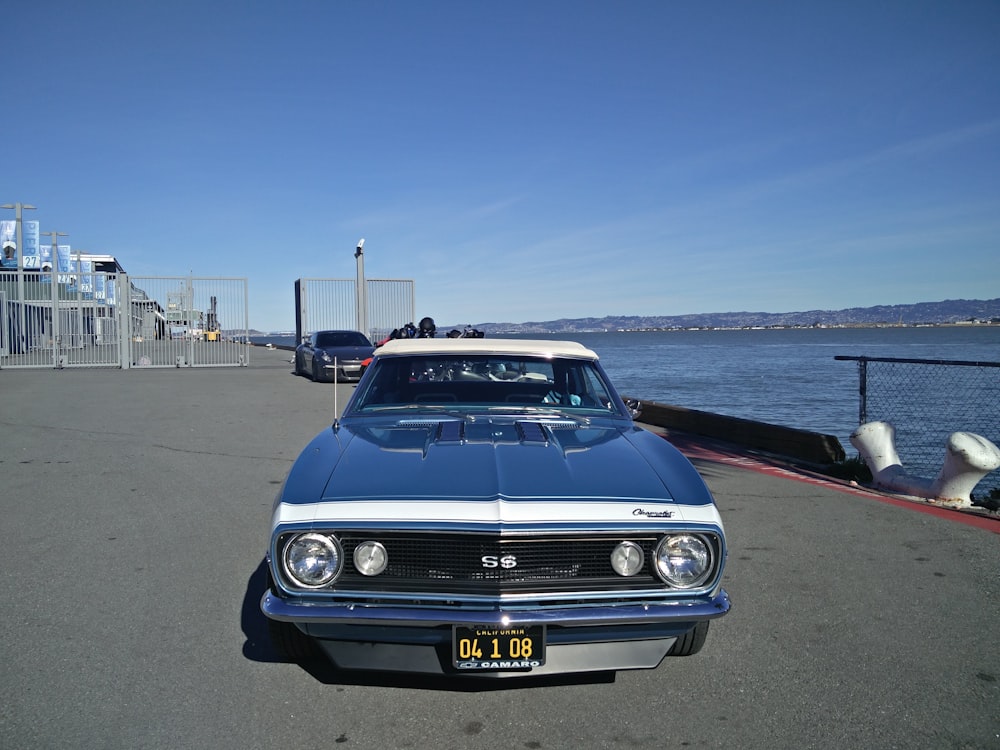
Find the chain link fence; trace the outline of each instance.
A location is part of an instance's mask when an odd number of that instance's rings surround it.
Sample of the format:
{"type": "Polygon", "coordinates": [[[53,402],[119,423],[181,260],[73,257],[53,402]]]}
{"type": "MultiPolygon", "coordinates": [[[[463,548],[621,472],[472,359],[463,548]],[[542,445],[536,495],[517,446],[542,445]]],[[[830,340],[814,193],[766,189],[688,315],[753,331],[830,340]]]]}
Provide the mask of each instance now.
{"type": "MultiPolygon", "coordinates": [[[[859,375],[859,424],[883,420],[895,428],[897,450],[904,469],[912,476],[931,479],[937,476],[944,461],[946,441],[950,434],[960,431],[975,433],[1000,445],[1000,362],[982,362],[836,356],[837,360],[857,361],[859,375]]],[[[976,488],[975,498],[1000,493],[1000,469],[987,475],[976,488]]]]}

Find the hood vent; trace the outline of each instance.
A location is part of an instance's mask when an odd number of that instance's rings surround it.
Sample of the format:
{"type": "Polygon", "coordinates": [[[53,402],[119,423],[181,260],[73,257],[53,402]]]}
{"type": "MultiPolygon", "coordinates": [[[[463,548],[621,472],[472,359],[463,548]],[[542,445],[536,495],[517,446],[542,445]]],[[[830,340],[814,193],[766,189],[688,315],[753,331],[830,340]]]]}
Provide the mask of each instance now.
{"type": "Polygon", "coordinates": [[[578,429],[582,426],[580,422],[575,420],[565,420],[547,419],[536,422],[536,424],[546,427],[551,430],[568,429],[578,429]]]}
{"type": "Polygon", "coordinates": [[[465,435],[465,421],[445,421],[439,423],[437,433],[437,442],[463,442],[465,435]]]}
{"type": "Polygon", "coordinates": [[[498,425],[487,422],[474,425],[474,434],[469,435],[466,420],[452,419],[417,418],[398,421],[396,427],[404,429],[421,429],[428,430],[430,443],[446,443],[489,442],[497,441],[506,442],[515,437],[510,430],[512,425],[516,430],[516,439],[521,442],[548,445],[552,437],[550,430],[580,429],[580,423],[573,420],[544,419],[536,420],[515,420],[513,424],[506,422],[506,428],[500,428],[501,432],[496,431],[498,425]],[[503,432],[507,432],[507,441],[500,437],[503,432]]]}
{"type": "Polygon", "coordinates": [[[424,418],[402,419],[396,423],[396,427],[403,428],[435,428],[445,422],[452,422],[461,423],[464,421],[459,419],[445,420],[435,417],[424,418]]]}
{"type": "Polygon", "coordinates": [[[548,437],[542,425],[537,422],[518,421],[516,424],[520,438],[524,442],[529,442],[548,443],[548,437]]]}

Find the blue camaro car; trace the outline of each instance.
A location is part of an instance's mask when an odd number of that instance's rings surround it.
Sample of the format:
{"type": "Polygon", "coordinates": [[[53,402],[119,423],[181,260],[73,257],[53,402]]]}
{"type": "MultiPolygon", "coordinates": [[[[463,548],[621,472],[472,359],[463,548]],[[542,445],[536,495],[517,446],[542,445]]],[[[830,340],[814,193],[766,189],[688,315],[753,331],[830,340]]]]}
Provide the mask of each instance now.
{"type": "Polygon", "coordinates": [[[301,662],[326,655],[339,668],[493,677],[653,668],[667,656],[688,656],[702,649],[711,620],[725,615],[731,605],[721,583],[727,551],[722,522],[711,494],[693,466],[668,441],[634,424],[632,411],[615,392],[594,352],[572,342],[433,338],[390,341],[381,347],[339,418],[304,448],[275,499],[267,558],[270,583],[261,603],[275,647],[289,659],[301,662]]]}

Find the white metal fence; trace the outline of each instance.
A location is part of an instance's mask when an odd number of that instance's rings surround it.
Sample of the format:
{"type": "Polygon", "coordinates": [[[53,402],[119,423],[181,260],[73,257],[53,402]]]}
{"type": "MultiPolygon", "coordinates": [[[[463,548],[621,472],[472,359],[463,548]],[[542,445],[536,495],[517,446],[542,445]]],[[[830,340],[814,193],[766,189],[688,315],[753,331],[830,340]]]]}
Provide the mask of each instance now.
{"type": "Polygon", "coordinates": [[[0,273],[0,368],[131,367],[231,366],[247,365],[249,358],[247,280],[185,277],[129,277],[124,274],[94,272],[81,277],[30,272],[4,271],[0,273]]]}
{"type": "Polygon", "coordinates": [[[93,272],[81,277],[73,274],[0,272],[0,367],[42,368],[63,367],[103,367],[120,365],[122,340],[119,313],[119,276],[113,273],[93,272]]]}
{"type": "MultiPolygon", "coordinates": [[[[32,272],[0,271],[0,368],[28,368],[101,367],[116,368],[246,366],[250,358],[248,287],[246,278],[144,277],[98,272],[79,277],[32,272]]],[[[391,331],[415,320],[413,280],[367,279],[364,286],[363,312],[359,310],[356,280],[302,279],[295,284],[298,335],[324,329],[361,329],[373,342],[386,338],[391,331]]]]}
{"type": "Polygon", "coordinates": [[[366,321],[359,323],[357,281],[352,279],[299,279],[296,283],[297,336],[302,337],[318,330],[340,329],[361,330],[374,342],[385,338],[394,330],[414,320],[415,309],[413,280],[367,279],[365,286],[366,321]]]}

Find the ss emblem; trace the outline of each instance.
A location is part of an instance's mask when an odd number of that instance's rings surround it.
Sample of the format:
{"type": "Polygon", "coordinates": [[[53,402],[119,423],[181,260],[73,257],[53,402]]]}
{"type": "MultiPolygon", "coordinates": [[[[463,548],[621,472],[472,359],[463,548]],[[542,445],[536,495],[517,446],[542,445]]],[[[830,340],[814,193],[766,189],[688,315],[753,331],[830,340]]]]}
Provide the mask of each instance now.
{"type": "Polygon", "coordinates": [[[481,558],[483,568],[495,568],[500,567],[506,569],[511,569],[517,566],[516,556],[512,555],[497,556],[493,555],[486,555],[481,558]]]}

